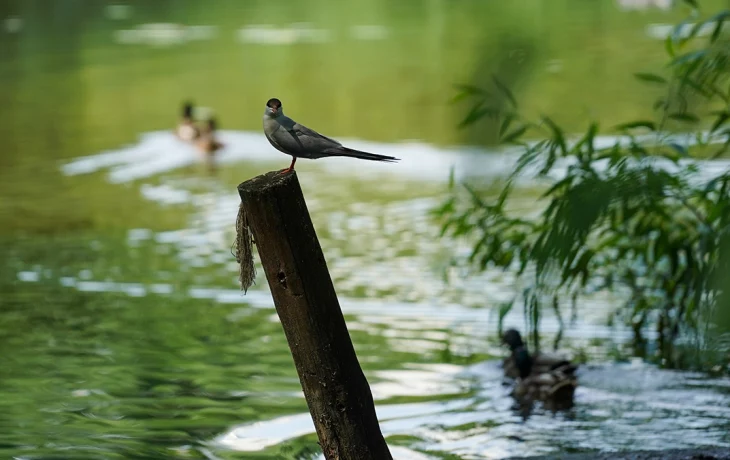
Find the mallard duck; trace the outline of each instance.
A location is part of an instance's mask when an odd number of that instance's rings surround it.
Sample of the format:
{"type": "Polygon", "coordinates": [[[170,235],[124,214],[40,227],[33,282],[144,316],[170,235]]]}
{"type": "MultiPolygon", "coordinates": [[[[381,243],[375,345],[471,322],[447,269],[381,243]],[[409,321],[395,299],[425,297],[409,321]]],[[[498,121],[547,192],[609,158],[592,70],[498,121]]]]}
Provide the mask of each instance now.
{"type": "Polygon", "coordinates": [[[181,119],[175,131],[176,136],[180,139],[186,142],[192,142],[198,138],[200,134],[199,128],[195,125],[193,117],[193,105],[190,101],[183,104],[181,119]]]}
{"type": "Polygon", "coordinates": [[[214,117],[210,117],[205,125],[201,128],[199,136],[196,143],[200,150],[207,155],[211,156],[218,150],[223,147],[223,144],[216,140],[215,135],[215,131],[217,128],[217,122],[214,117]]]}
{"type": "Polygon", "coordinates": [[[550,408],[566,408],[572,406],[574,392],[577,385],[577,380],[575,373],[577,366],[562,357],[542,353],[530,354],[519,332],[514,329],[509,329],[502,335],[502,342],[510,348],[512,354],[503,361],[503,367],[505,376],[516,380],[512,395],[521,402],[541,401],[550,408]]]}
{"type": "Polygon", "coordinates": [[[217,123],[214,117],[210,117],[205,125],[201,128],[199,136],[196,141],[196,145],[201,152],[205,157],[205,161],[212,170],[215,167],[214,162],[214,158],[215,152],[223,147],[222,143],[216,140],[215,135],[215,131],[217,127],[217,123]]]}

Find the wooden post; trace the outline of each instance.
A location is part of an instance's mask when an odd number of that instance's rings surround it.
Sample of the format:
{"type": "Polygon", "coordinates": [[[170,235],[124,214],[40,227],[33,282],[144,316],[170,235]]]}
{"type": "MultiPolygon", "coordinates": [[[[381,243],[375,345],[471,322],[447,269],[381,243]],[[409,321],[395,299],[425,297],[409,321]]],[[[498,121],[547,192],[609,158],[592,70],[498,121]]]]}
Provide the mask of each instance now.
{"type": "Polygon", "coordinates": [[[295,172],[283,174],[274,171],[241,183],[238,189],[248,221],[293,358],[311,415],[326,459],[331,460],[392,460],[391,455],[380,430],[369,385],[358,362],[314,228],[295,172]]]}

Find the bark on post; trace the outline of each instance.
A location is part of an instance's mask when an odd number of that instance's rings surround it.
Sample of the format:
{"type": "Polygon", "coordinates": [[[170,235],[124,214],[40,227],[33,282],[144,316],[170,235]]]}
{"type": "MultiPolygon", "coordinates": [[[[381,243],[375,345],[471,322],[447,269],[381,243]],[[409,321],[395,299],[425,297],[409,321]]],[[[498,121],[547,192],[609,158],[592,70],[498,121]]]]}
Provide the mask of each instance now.
{"type": "Polygon", "coordinates": [[[284,174],[274,171],[241,183],[238,189],[248,221],[296,367],[304,393],[325,457],[329,460],[392,460],[391,455],[380,430],[369,385],[358,362],[314,228],[295,172],[284,174]]]}

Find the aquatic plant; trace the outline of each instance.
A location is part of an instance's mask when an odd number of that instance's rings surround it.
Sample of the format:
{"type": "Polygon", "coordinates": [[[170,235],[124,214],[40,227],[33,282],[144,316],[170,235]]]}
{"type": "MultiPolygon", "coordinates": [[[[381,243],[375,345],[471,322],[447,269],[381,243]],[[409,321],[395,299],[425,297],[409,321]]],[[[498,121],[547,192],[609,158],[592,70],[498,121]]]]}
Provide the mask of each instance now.
{"type": "Polygon", "coordinates": [[[599,122],[591,122],[581,138],[573,141],[548,115],[532,121],[520,113],[517,100],[506,85],[494,78],[489,88],[461,87],[456,99],[472,102],[463,126],[486,121],[499,126],[500,143],[521,148],[522,154],[496,199],[472,184],[450,185],[451,194],[435,212],[443,221],[442,235],[467,238],[474,243],[468,262],[480,270],[495,267],[516,272],[527,285],[523,292],[500,310],[500,320],[521,300],[534,346],[539,346],[539,323],[542,309],[552,308],[562,324],[564,308],[601,289],[622,292],[625,298],[609,316],[609,321],[622,321],[633,329],[637,350],[644,350],[646,331],[653,327],[657,338],[657,359],[668,367],[710,367],[729,359],[727,335],[722,335],[723,318],[730,331],[725,286],[730,269],[730,172],[723,170],[709,175],[691,157],[716,159],[730,149],[730,39],[724,27],[730,20],[730,9],[704,19],[695,1],[685,1],[692,7],[689,17],[675,27],[663,43],[670,62],[658,73],[635,73],[637,79],[662,90],[650,119],[627,121],[611,131],[622,135],[607,144],[600,135],[599,122]],[[517,180],[528,177],[547,186],[539,201],[545,205],[539,216],[533,218],[519,215],[508,208],[517,180]],[[537,141],[526,141],[526,136],[537,136],[537,141]]]}

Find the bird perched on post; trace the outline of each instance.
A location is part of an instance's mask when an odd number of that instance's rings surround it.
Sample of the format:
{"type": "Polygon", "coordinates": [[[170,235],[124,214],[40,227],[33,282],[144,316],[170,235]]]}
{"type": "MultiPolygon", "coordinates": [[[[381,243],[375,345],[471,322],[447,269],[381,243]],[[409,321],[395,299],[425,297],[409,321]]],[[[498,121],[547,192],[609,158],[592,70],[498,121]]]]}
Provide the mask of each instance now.
{"type": "Polygon", "coordinates": [[[502,342],[510,348],[512,354],[503,361],[503,369],[506,376],[516,380],[513,392],[513,396],[521,402],[531,402],[539,399],[551,409],[559,409],[572,407],[574,392],[578,382],[575,373],[577,366],[561,357],[538,353],[531,355],[519,332],[514,329],[509,329],[502,335],[502,342]]]}
{"type": "Polygon", "coordinates": [[[281,101],[276,98],[272,98],[267,101],[263,119],[264,132],[271,145],[278,150],[293,157],[291,164],[288,169],[283,170],[282,174],[293,170],[297,158],[319,159],[317,158],[341,156],[376,161],[394,162],[400,160],[394,157],[370,153],[356,150],[345,147],[340,143],[298,123],[284,115],[281,101]]]}

